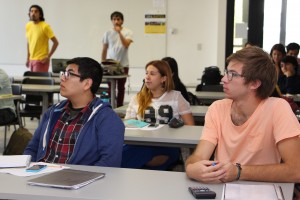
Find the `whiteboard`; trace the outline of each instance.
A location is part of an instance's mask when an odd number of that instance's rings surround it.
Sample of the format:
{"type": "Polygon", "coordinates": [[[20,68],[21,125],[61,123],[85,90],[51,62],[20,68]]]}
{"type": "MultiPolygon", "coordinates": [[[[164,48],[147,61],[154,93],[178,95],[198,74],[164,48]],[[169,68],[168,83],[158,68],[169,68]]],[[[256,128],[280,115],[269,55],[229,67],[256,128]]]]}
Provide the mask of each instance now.
{"type": "Polygon", "coordinates": [[[144,14],[154,9],[152,0],[62,0],[38,0],[34,1],[30,0],[23,1],[17,0],[0,0],[0,26],[1,24],[0,39],[1,48],[0,51],[0,64],[15,65],[25,65],[27,54],[26,45],[27,43],[25,35],[25,26],[29,19],[28,14],[29,7],[33,4],[38,4],[43,8],[44,12],[45,21],[50,24],[59,42],[59,45],[52,58],[68,58],[88,56],[100,62],[102,47],[101,39],[105,31],[112,28],[110,18],[110,14],[115,11],[121,11],[124,15],[124,22],[123,26],[132,30],[134,34],[133,39],[134,41],[129,48],[130,67],[144,67],[147,62],[156,59],[160,59],[166,55],[166,35],[144,35],[144,14]]]}

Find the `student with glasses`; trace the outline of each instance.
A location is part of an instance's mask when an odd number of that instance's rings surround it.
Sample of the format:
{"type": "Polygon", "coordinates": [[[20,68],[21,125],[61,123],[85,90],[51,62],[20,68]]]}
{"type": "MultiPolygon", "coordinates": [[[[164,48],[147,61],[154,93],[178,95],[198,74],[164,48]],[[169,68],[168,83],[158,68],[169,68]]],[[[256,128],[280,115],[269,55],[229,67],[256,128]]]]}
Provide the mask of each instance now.
{"type": "Polygon", "coordinates": [[[187,159],[186,166],[187,175],[191,178],[206,183],[216,183],[229,182],[237,180],[262,181],[271,182],[300,182],[300,175],[299,171],[300,167],[300,128],[298,120],[287,102],[282,98],[269,97],[273,91],[277,80],[277,75],[275,67],[268,54],[258,47],[247,47],[233,54],[227,58],[228,66],[225,75],[222,79],[226,99],[215,101],[209,108],[205,118],[205,123],[200,141],[194,153],[187,159]],[[214,161],[209,159],[214,153],[214,161]]]}
{"type": "Polygon", "coordinates": [[[67,99],[49,108],[43,116],[42,120],[35,132],[33,138],[25,150],[24,154],[33,156],[31,162],[40,162],[70,164],[120,167],[121,163],[125,128],[123,123],[116,113],[114,112],[109,104],[104,102],[94,95],[102,82],[102,68],[98,62],[90,58],[82,57],[84,58],[75,58],[68,61],[66,71],[60,73],[61,83],[60,94],[67,99]]]}

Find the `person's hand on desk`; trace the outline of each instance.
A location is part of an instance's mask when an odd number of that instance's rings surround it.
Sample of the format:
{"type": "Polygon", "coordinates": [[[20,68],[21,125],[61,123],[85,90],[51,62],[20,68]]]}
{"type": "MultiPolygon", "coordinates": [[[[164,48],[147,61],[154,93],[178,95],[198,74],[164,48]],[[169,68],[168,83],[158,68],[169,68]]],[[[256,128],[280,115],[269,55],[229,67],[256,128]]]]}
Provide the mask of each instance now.
{"type": "Polygon", "coordinates": [[[232,163],[229,162],[229,163],[223,165],[222,170],[223,168],[226,172],[226,173],[224,177],[220,179],[220,181],[225,183],[226,182],[231,182],[237,180],[238,172],[237,166],[232,163]]]}
{"type": "Polygon", "coordinates": [[[192,177],[197,180],[204,183],[219,183],[223,182],[221,180],[225,178],[227,175],[225,168],[225,165],[222,163],[216,163],[216,165],[214,161],[204,160],[202,160],[189,165],[188,163],[187,168],[189,168],[187,171],[189,177],[192,177]]]}

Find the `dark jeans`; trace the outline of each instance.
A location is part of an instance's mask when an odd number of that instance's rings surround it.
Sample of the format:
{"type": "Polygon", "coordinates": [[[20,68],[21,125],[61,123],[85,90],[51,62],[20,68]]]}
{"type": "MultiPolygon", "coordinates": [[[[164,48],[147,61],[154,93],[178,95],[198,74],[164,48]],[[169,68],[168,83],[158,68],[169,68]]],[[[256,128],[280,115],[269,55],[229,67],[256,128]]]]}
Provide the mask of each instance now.
{"type": "MultiPolygon", "coordinates": [[[[128,78],[124,78],[120,79],[116,79],[116,87],[118,91],[117,95],[116,93],[117,107],[123,106],[124,99],[125,93],[125,87],[126,79],[128,78]]],[[[128,74],[129,70],[129,67],[124,67],[124,74],[128,74]]],[[[110,95],[111,86],[110,82],[109,84],[108,82],[109,89],[109,93],[110,95]]]]}

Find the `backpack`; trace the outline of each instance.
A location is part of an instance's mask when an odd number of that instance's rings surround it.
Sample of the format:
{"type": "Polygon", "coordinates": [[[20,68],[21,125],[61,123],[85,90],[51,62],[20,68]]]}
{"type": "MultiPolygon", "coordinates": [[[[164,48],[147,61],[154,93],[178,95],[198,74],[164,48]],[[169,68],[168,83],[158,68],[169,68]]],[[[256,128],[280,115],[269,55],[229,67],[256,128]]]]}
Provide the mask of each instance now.
{"type": "Polygon", "coordinates": [[[103,75],[120,75],[124,74],[124,69],[123,67],[119,62],[112,59],[108,59],[102,62],[101,63],[103,67],[103,75]]]}
{"type": "Polygon", "coordinates": [[[32,138],[33,137],[32,133],[29,132],[28,129],[21,127],[14,131],[10,139],[8,144],[3,153],[3,155],[22,155],[25,149],[29,142],[32,138]]]}
{"type": "Polygon", "coordinates": [[[206,67],[203,72],[203,74],[201,80],[201,84],[204,85],[219,85],[221,81],[222,77],[221,73],[218,67],[216,66],[209,66],[211,67],[206,67]]]}

